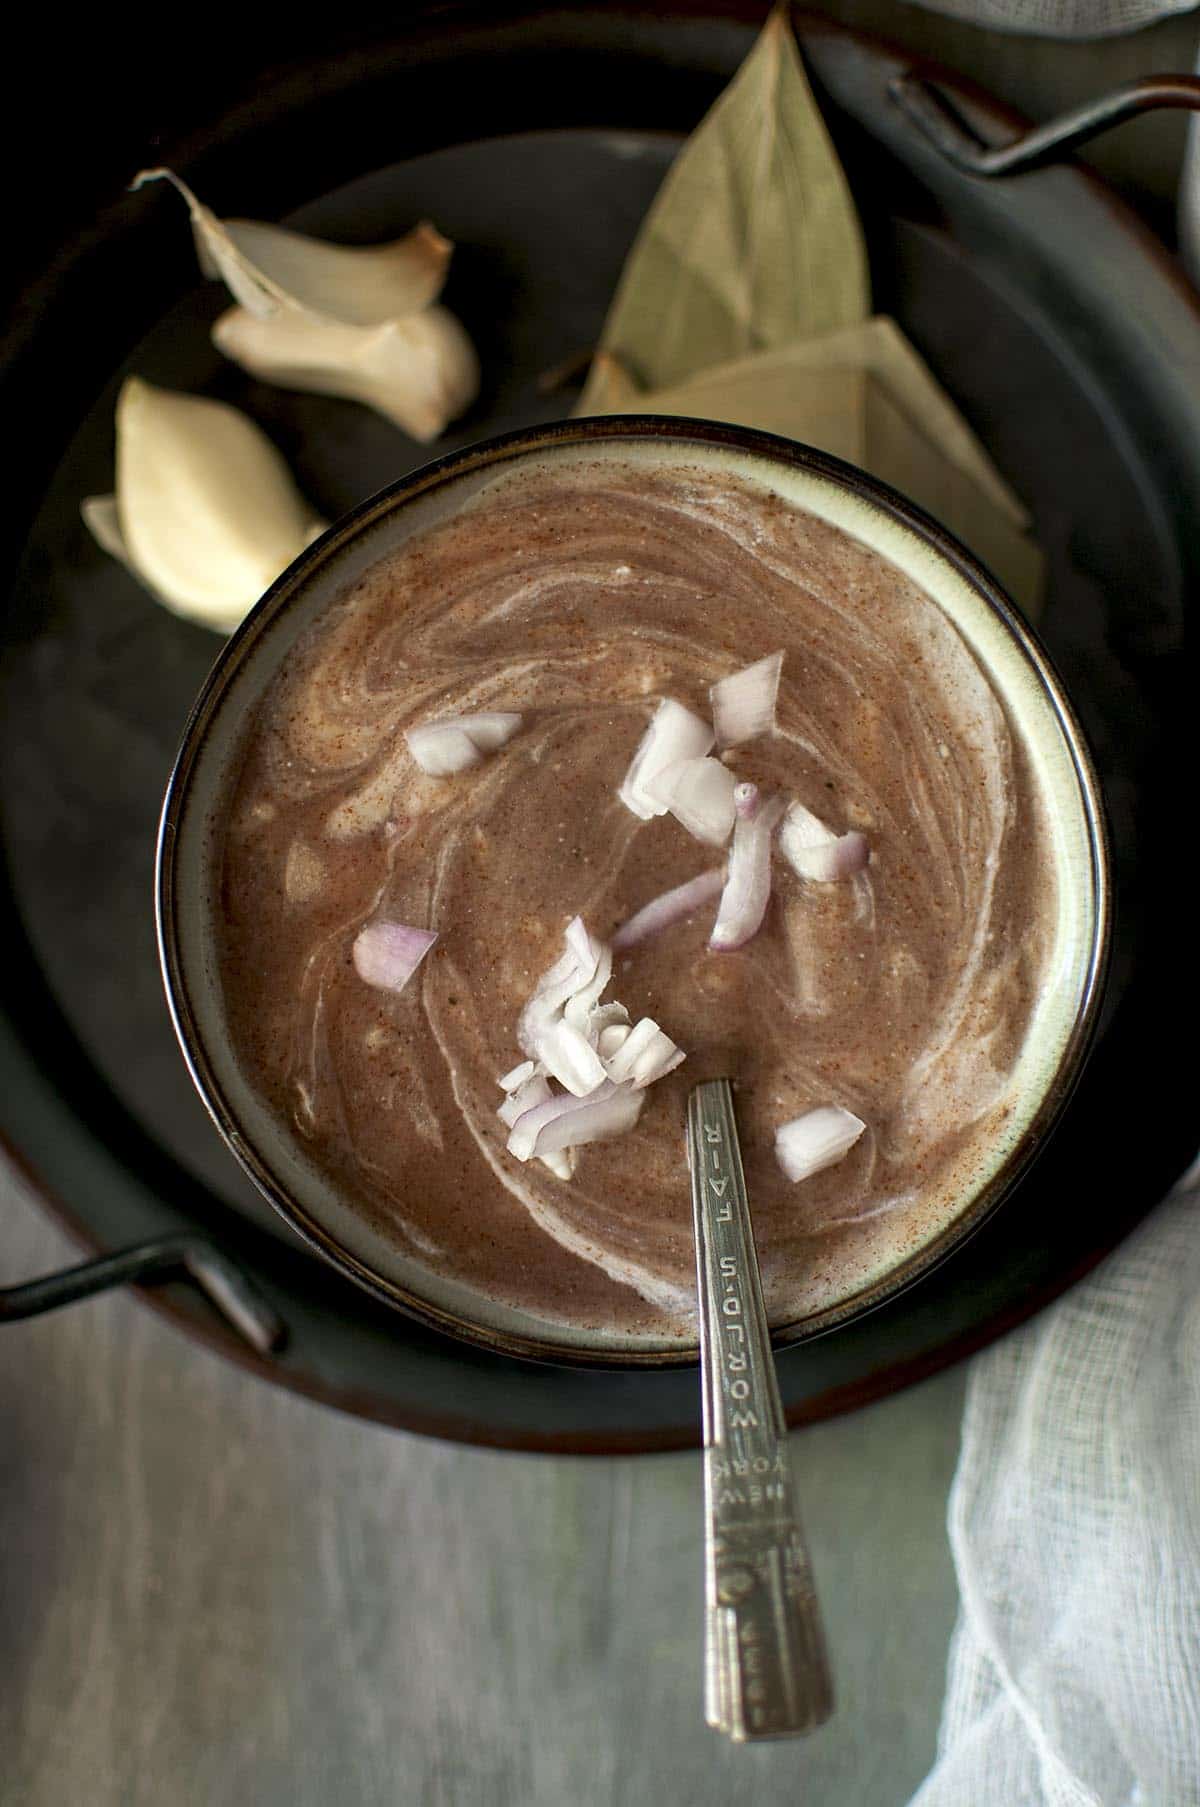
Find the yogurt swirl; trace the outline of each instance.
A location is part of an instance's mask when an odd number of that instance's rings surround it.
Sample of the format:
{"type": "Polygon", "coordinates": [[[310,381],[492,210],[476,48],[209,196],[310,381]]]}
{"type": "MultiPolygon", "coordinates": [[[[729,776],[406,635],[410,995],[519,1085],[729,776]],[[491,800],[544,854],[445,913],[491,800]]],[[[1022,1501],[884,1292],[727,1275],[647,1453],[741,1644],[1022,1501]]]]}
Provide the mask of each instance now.
{"type": "Polygon", "coordinates": [[[694,1328],[694,1266],[682,1131],[686,1091],[702,1077],[732,1075],[770,1317],[787,1322],[841,1299],[880,1263],[919,1245],[955,1208],[1012,1106],[1015,1064],[1036,1012],[1051,952],[1056,882],[1042,803],[1024,751],[977,660],[937,604],[877,552],[759,484],[680,463],[646,466],[576,458],[501,479],[365,576],[292,653],[246,746],[226,804],[220,960],[231,1031],[244,1070],[346,1197],[423,1263],[499,1301],[578,1328],[690,1337],[694,1328]],[[584,1149],[572,1182],[507,1155],[496,1079],[516,1062],[515,1020],[575,913],[603,938],[651,898],[714,864],[714,854],[670,818],[639,821],[616,792],[656,702],[668,694],[704,715],[713,681],[780,647],[785,651],[775,733],[726,755],[737,776],[799,800],[835,828],[861,828],[873,849],[869,871],[842,885],[802,882],[779,858],[764,929],[738,953],[709,952],[710,909],[617,957],[612,990],[636,1017],[654,1016],[689,1059],[656,1087],[630,1135],[584,1149]],[[403,730],[432,719],[496,709],[521,711],[523,730],[492,759],[452,778],[423,777],[408,752],[403,730]],[[793,1187],[777,1169],[771,1144],[779,1123],[819,1104],[842,1104],[869,1125],[843,1163],[793,1187]],[[349,959],[355,933],[377,913],[439,931],[414,983],[395,999],[362,985],[349,959]]]}

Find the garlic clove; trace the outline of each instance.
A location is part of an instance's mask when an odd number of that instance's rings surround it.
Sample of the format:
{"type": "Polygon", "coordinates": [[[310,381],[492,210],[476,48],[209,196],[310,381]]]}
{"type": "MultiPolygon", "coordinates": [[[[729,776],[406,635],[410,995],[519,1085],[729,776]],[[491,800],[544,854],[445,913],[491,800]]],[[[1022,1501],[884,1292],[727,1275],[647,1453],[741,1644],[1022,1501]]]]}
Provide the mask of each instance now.
{"type": "Polygon", "coordinates": [[[133,571],[132,563],[122,530],[115,495],[86,497],[80,505],[81,516],[93,537],[103,550],[133,571]]]}
{"type": "Polygon", "coordinates": [[[92,498],[83,504],[83,519],[101,546],[128,566],[151,593],[172,611],[223,632],[231,631],[272,583],[324,527],[301,496],[279,451],[251,420],[227,404],[159,389],[135,377],[123,384],[116,410],[117,482],[115,497],[92,498]]]}
{"type": "Polygon", "coordinates": [[[135,189],[151,181],[167,180],[188,204],[200,265],[206,276],[223,280],[238,303],[259,318],[269,318],[285,308],[296,307],[346,325],[375,326],[426,308],[441,292],[454,246],[428,222],[422,222],[401,239],[374,246],[344,246],[313,238],[276,225],[246,220],[221,220],[200,202],[189,186],[166,167],[141,171],[131,184],[135,189]]]}
{"type": "Polygon", "coordinates": [[[479,390],[479,365],[472,343],[456,318],[443,308],[438,306],[376,327],[348,326],[295,309],[263,319],[241,306],[225,312],[214,325],[211,336],[215,347],[253,376],[279,386],[357,401],[372,407],[418,441],[429,442],[470,405],[479,390]]]}
{"type": "MultiPolygon", "coordinates": [[[[130,552],[121,527],[119,511],[115,494],[85,498],[79,507],[83,521],[101,548],[125,567],[130,574],[158,603],[174,613],[188,613],[149,582],[139,570],[130,552]]],[[[223,633],[231,633],[242,619],[244,611],[238,606],[232,606],[227,614],[214,610],[203,618],[203,624],[223,633]]]]}

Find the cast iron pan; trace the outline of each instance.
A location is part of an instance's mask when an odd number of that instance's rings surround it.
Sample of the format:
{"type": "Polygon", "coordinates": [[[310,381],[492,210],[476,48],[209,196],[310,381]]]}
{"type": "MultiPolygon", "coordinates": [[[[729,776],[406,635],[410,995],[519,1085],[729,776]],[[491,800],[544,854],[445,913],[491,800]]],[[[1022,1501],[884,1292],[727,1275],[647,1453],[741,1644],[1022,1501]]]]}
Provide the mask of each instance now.
{"type": "MultiPolygon", "coordinates": [[[[193,1094],[168,1023],[155,960],[151,891],[155,819],[179,733],[217,642],[164,614],[91,545],[77,518],[80,497],[111,486],[113,396],[123,373],[237,400],[270,429],[328,518],[423,460],[420,452],[361,409],[252,385],[214,355],[205,333],[222,297],[197,282],[179,202],[155,191],[118,199],[29,298],[8,345],[4,418],[29,423],[5,525],[14,580],[0,647],[0,929],[0,1130],[44,1199],[92,1251],[171,1237],[155,1271],[205,1237],[237,1262],[290,1327],[282,1354],[251,1354],[189,1288],[169,1285],[153,1295],[177,1322],[275,1379],[368,1417],[450,1437],[524,1448],[594,1451],[664,1448],[698,1441],[698,1387],[689,1372],[614,1373],[531,1367],[447,1341],[374,1304],[298,1247],[234,1167],[193,1094]]],[[[1034,1172],[986,1229],[918,1290],[835,1334],[779,1358],[789,1422],[824,1416],[908,1384],[996,1336],[1086,1272],[1154,1204],[1194,1152],[1200,1111],[1171,1047],[1171,1020],[1195,999],[1196,948],[1175,849],[1183,765],[1169,729],[1190,689],[1183,642],[1200,553],[1200,311],[1162,249],[1094,179],[1063,165],[991,182],[955,166],[888,91],[906,63],[886,49],[820,23],[800,27],[805,54],[866,219],[878,308],[897,315],[1033,509],[1051,567],[1044,635],[1088,729],[1103,778],[1117,849],[1118,931],[1105,1023],[1082,1088],[1034,1172]]],[[[593,342],[629,242],[677,145],[748,49],[754,26],[677,8],[644,17],[607,9],[405,26],[369,56],[298,62],[198,143],[156,147],[218,210],[279,217],[329,235],[370,241],[429,215],[460,245],[447,298],[475,334],[487,374],[486,393],[441,449],[562,414],[572,397],[540,392],[538,374],[593,342]]],[[[957,93],[954,102],[989,142],[1009,138],[1015,124],[990,103],[957,93]]]]}

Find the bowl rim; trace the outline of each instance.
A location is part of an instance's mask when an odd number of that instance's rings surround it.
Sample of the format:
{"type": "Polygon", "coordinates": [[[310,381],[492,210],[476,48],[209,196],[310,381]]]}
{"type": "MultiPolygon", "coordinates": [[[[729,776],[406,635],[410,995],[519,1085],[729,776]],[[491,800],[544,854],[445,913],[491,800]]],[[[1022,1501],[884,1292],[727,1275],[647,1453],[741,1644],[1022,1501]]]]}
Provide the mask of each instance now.
{"type": "Polygon", "coordinates": [[[796,441],[755,429],[680,416],[625,414],[574,418],[489,437],[426,463],[375,493],[336,521],[280,574],[221,649],[189,714],[164,794],[155,857],[155,919],[159,961],[170,1017],[191,1080],[227,1147],[263,1196],[306,1245],[372,1296],[434,1330],[494,1353],[543,1365],[610,1370],[697,1366],[699,1345],[628,1350],[598,1349],[488,1326],[459,1315],[376,1272],[293,1199],[247,1135],[208,1057],[186,982],[179,935],[176,853],[193,780],[212,724],[241,665],[312,575],[380,520],[444,484],[536,454],[612,441],[667,441],[728,451],[803,471],[852,494],[914,534],[956,571],[1001,622],[1036,677],[1070,758],[1086,830],[1094,924],[1077,1010],[1045,1093],[1020,1139],[968,1205],[925,1244],[882,1275],[824,1311],[771,1330],[776,1348],[807,1342],[892,1301],[946,1261],[993,1216],[1032,1164],[1067,1107],[1096,1038],[1111,947],[1113,884],[1111,842],[1101,787],[1082,726],[1041,639],[990,573],[943,525],[889,486],[847,462],[796,441]]]}

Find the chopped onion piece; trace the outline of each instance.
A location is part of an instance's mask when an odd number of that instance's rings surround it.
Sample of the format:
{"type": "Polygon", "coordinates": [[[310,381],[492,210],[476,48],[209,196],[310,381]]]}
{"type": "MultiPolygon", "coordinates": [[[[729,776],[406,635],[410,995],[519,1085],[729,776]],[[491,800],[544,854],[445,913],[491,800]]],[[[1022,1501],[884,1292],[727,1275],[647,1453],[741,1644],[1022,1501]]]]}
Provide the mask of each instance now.
{"type": "Polygon", "coordinates": [[[590,934],[580,919],[575,917],[566,929],[567,948],[563,956],[539,981],[520,1018],[517,1031],[520,1046],[574,1096],[584,1097],[604,1082],[606,1073],[581,1023],[566,1020],[566,1008],[576,996],[583,995],[587,1000],[582,1012],[583,1024],[611,972],[611,950],[590,934]],[[597,986],[598,974],[604,974],[597,986]]]}
{"type": "Polygon", "coordinates": [[[725,880],[725,867],[718,867],[709,870],[661,895],[637,911],[620,926],[613,937],[612,946],[615,953],[634,946],[687,917],[720,894],[725,880]]]}
{"type": "Polygon", "coordinates": [[[870,857],[869,843],[861,832],[853,829],[839,836],[802,804],[795,800],[789,808],[780,831],[780,850],[800,877],[820,882],[832,882],[852,876],[866,868],[870,857]]]}
{"type": "MultiPolygon", "coordinates": [[[[521,1116],[550,1100],[552,1093],[545,1076],[533,1070],[530,1077],[513,1091],[499,1108],[497,1113],[503,1123],[511,1129],[521,1116]]],[[[532,1069],[534,1063],[528,1063],[532,1069]]]]}
{"type": "Polygon", "coordinates": [[[632,1033],[632,1027],[627,1022],[623,1024],[615,1024],[602,1029],[598,1037],[597,1050],[603,1062],[609,1063],[632,1033]]]}
{"type": "Polygon", "coordinates": [[[723,845],[729,838],[735,819],[734,793],[736,781],[732,772],[716,758],[704,757],[678,761],[666,767],[645,785],[646,794],[665,805],[687,831],[697,838],[714,845],[723,845]]]}
{"type": "Polygon", "coordinates": [[[573,1097],[582,1098],[594,1091],[605,1080],[605,1069],[585,1033],[560,1017],[530,1032],[528,1044],[541,1064],[573,1097]]]}
{"type": "Polygon", "coordinates": [[[779,651],[712,685],[709,692],[717,744],[724,749],[774,730],[776,701],[784,652],[779,651]]]}
{"type": "Polygon", "coordinates": [[[619,1030],[627,1032],[629,1028],[628,1012],[623,1005],[615,1002],[595,1007],[582,1026],[590,1042],[600,1051],[603,1037],[619,1030]]]}
{"type": "Polygon", "coordinates": [[[788,810],[780,831],[780,847],[790,861],[794,852],[803,852],[813,848],[830,844],[837,839],[837,835],[818,817],[798,800],[794,800],[788,810]]]}
{"type": "Polygon", "coordinates": [[[813,1110],[781,1126],[776,1132],[775,1151],[780,1167],[791,1182],[798,1182],[841,1160],[864,1132],[866,1124],[853,1113],[838,1106],[825,1106],[813,1110]]]}
{"type": "Polygon", "coordinates": [[[612,949],[605,944],[597,943],[599,953],[591,979],[576,989],[566,1001],[562,1011],[566,1021],[592,1038],[593,1018],[600,1012],[599,999],[611,979],[612,965],[612,949]]]}
{"type": "Polygon", "coordinates": [[[352,952],[353,963],[358,974],[369,986],[400,993],[425,955],[437,939],[437,933],[394,922],[378,921],[363,927],[354,941],[352,952]]]}
{"type": "Polygon", "coordinates": [[[686,1058],[652,1018],[642,1018],[630,1032],[616,1052],[606,1060],[610,1079],[617,1083],[627,1083],[639,1088],[645,1087],[678,1066],[686,1058]]]}
{"type": "Polygon", "coordinates": [[[565,1182],[573,1180],[577,1162],[576,1150],[572,1147],[540,1155],[539,1159],[556,1177],[565,1182]]]}
{"type": "Polygon", "coordinates": [[[435,723],[408,730],[405,737],[414,760],[424,773],[434,776],[449,776],[481,763],[482,755],[471,739],[462,729],[451,723],[435,723]]]}
{"type": "Polygon", "coordinates": [[[756,815],[761,805],[759,786],[750,782],[739,782],[734,789],[734,801],[735,813],[738,818],[750,820],[756,815]]]}
{"type": "Polygon", "coordinates": [[[515,1067],[499,1079],[497,1083],[504,1092],[510,1093],[516,1090],[534,1076],[536,1069],[533,1060],[526,1060],[515,1067]]]}
{"type": "Polygon", "coordinates": [[[568,923],[563,935],[568,951],[573,954],[581,969],[587,968],[592,974],[603,960],[605,945],[588,930],[581,917],[575,916],[568,923]]]}
{"type": "Polygon", "coordinates": [[[525,1113],[513,1127],[508,1140],[508,1150],[519,1160],[526,1161],[535,1156],[542,1158],[560,1151],[623,1133],[636,1123],[645,1097],[644,1091],[606,1082],[585,1098],[559,1096],[525,1113]]]}
{"type": "Polygon", "coordinates": [[[755,786],[739,786],[738,791],[753,792],[753,797],[742,799],[732,841],[726,879],[708,946],[715,951],[732,951],[744,945],[759,929],[766,913],[771,889],[771,838],[785,806],[780,797],[763,802],[755,786]]]}
{"type": "Polygon", "coordinates": [[[571,1177],[562,1161],[549,1160],[578,1145],[623,1131],[638,1118],[642,1090],[686,1058],[655,1022],[646,1018],[631,1030],[624,1005],[598,1001],[611,977],[612,950],[575,917],[565,929],[566,951],[542,977],[519,1018],[518,1041],[529,1058],[506,1075],[501,1086],[515,1087],[497,1112],[511,1131],[507,1147],[518,1159],[545,1158],[559,1177],[571,1177]],[[550,1078],[565,1088],[566,1096],[552,1092],[550,1078]]]}
{"type": "Polygon", "coordinates": [[[818,882],[834,882],[855,876],[867,868],[870,858],[870,847],[865,835],[858,831],[849,831],[824,846],[806,850],[802,856],[802,863],[793,861],[796,870],[803,876],[818,882]]]}
{"type": "Polygon", "coordinates": [[[667,813],[668,805],[653,798],[646,788],[665,767],[681,761],[702,758],[715,743],[712,728],[674,699],[664,697],[639,743],[618,793],[626,807],[644,820],[667,813]]]}
{"type": "Polygon", "coordinates": [[[518,731],[524,721],[521,713],[510,711],[490,711],[453,718],[454,724],[464,732],[482,754],[493,752],[504,746],[518,731]]]}
{"type": "Polygon", "coordinates": [[[406,731],[405,737],[413,757],[423,772],[434,776],[451,775],[480,763],[484,755],[495,751],[505,744],[521,727],[523,716],[514,712],[486,712],[481,714],[460,716],[422,725],[406,731]]]}

